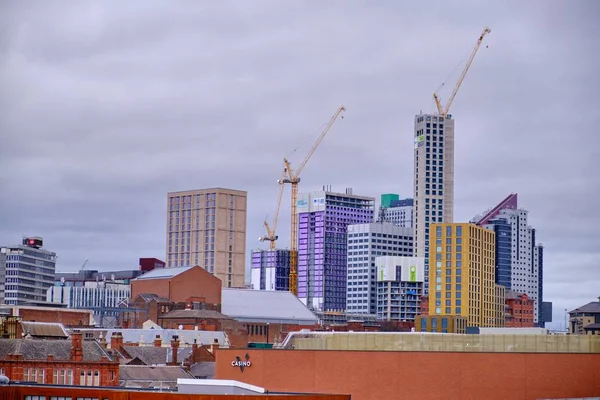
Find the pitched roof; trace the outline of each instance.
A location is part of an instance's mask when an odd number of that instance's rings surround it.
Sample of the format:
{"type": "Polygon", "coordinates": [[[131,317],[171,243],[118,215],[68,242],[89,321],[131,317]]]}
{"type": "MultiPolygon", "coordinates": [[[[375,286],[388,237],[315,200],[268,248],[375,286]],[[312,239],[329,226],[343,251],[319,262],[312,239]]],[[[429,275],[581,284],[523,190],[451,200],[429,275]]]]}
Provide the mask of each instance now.
{"type": "Polygon", "coordinates": [[[153,300],[155,300],[158,302],[169,302],[170,300],[166,298],[158,296],[157,294],[151,293],[141,293],[137,296],[142,299],[146,302],[148,303],[153,300]]]}
{"type": "Polygon", "coordinates": [[[254,322],[295,323],[303,325],[310,325],[315,324],[319,321],[316,316],[294,295],[290,292],[284,291],[271,291],[244,289],[222,288],[222,305],[221,312],[226,315],[240,321],[254,322]]]}
{"type": "Polygon", "coordinates": [[[176,276],[195,267],[192,266],[186,266],[188,267],[183,267],[161,268],[155,269],[134,279],[134,281],[153,279],[168,279],[176,276]]]}
{"type": "MultiPolygon", "coordinates": [[[[46,360],[49,355],[53,355],[55,360],[70,360],[71,346],[71,340],[65,340],[27,339],[2,339],[0,342],[0,359],[4,359],[8,354],[22,354],[24,360],[46,360]]],[[[103,355],[110,359],[108,354],[96,341],[83,340],[83,361],[100,361],[103,355]]]]}
{"type": "Polygon", "coordinates": [[[36,322],[20,321],[23,333],[28,334],[35,338],[36,337],[51,337],[59,339],[65,339],[69,336],[65,330],[63,325],[59,323],[40,322],[36,322]]]}
{"type": "Polygon", "coordinates": [[[169,319],[170,318],[177,318],[175,319],[184,318],[209,319],[228,319],[229,317],[219,312],[212,310],[193,310],[191,309],[187,310],[176,310],[172,311],[160,316],[161,320],[163,318],[169,319]]]}
{"type": "Polygon", "coordinates": [[[569,314],[574,313],[600,313],[600,301],[596,301],[598,302],[591,302],[587,304],[573,310],[569,312],[569,314]]]}
{"type": "Polygon", "coordinates": [[[170,381],[175,382],[181,378],[191,378],[193,377],[182,368],[177,366],[141,366],[121,365],[119,368],[119,380],[122,381],[170,381]]]}
{"type": "MultiPolygon", "coordinates": [[[[172,361],[172,349],[168,347],[130,346],[123,346],[123,350],[130,355],[132,359],[136,358],[143,362],[147,366],[164,365],[172,361]]],[[[190,356],[192,349],[189,347],[178,348],[177,358],[180,363],[190,356]]]]}
{"type": "Polygon", "coordinates": [[[215,374],[215,362],[200,362],[193,364],[190,368],[190,372],[195,378],[208,379],[213,379],[215,374]]]}

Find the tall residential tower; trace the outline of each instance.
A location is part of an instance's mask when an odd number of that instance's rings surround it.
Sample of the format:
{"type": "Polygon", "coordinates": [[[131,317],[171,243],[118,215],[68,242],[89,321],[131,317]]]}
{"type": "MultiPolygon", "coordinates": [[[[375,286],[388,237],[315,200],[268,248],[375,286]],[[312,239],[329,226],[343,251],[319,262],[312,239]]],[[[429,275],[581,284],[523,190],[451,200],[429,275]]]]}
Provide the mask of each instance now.
{"type": "Polygon", "coordinates": [[[535,302],[534,313],[534,323],[541,327],[549,316],[543,317],[543,245],[536,242],[536,230],[528,225],[528,211],[518,207],[518,197],[516,193],[508,196],[501,202],[481,216],[476,217],[473,221],[478,225],[487,228],[496,232],[496,282],[519,293],[524,293],[535,302]]]}
{"type": "MultiPolygon", "coordinates": [[[[352,195],[352,189],[346,189],[346,193],[336,193],[324,190],[310,193],[299,194],[297,202],[297,211],[299,215],[298,254],[298,298],[311,309],[318,311],[344,310],[346,306],[347,274],[347,233],[348,225],[373,222],[375,198],[352,195]]],[[[365,261],[370,261],[365,256],[365,261]]]]}
{"type": "Polygon", "coordinates": [[[218,188],[203,189],[168,193],[167,200],[167,227],[166,231],[167,253],[167,267],[193,266],[199,265],[220,279],[225,287],[245,287],[246,216],[247,196],[246,191],[218,188]]]}
{"type": "Polygon", "coordinates": [[[437,114],[420,114],[415,117],[414,144],[414,202],[415,256],[425,258],[425,282],[424,293],[428,294],[429,280],[430,223],[453,223],[454,201],[454,121],[449,114],[444,117],[437,114]]]}

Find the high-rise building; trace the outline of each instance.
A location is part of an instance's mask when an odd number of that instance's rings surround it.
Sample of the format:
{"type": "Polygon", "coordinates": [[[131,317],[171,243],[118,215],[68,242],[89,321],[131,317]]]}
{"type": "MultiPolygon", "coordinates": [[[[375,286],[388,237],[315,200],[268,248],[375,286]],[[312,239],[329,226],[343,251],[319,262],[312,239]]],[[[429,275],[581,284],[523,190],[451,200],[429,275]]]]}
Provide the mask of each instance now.
{"type": "Polygon", "coordinates": [[[56,260],[56,253],[43,249],[43,239],[39,237],[24,237],[21,245],[0,247],[0,270],[5,275],[4,284],[4,302],[9,305],[33,305],[46,303],[46,291],[54,283],[56,260]]]}
{"type": "Polygon", "coordinates": [[[431,225],[431,237],[432,249],[430,253],[430,274],[429,315],[459,315],[467,318],[468,326],[479,327],[499,327],[504,326],[505,288],[495,283],[495,233],[488,229],[469,223],[436,223],[431,225]]]}
{"type": "Polygon", "coordinates": [[[299,215],[298,256],[298,298],[310,308],[318,311],[341,310],[346,308],[347,266],[347,225],[373,222],[375,198],[354,195],[351,189],[346,189],[346,193],[337,193],[325,190],[308,193],[299,194],[297,202],[297,211],[299,215]]]}
{"type": "Polygon", "coordinates": [[[167,253],[167,267],[195,266],[199,265],[220,279],[224,287],[245,287],[246,214],[247,200],[247,195],[246,191],[218,188],[203,189],[168,193],[167,198],[167,227],[166,231],[167,253]]]}
{"type": "Polygon", "coordinates": [[[415,116],[414,143],[414,206],[415,256],[425,257],[425,284],[424,293],[428,294],[429,282],[430,223],[453,223],[454,201],[454,121],[450,115],[443,116],[436,114],[421,114],[415,116]]]}
{"type": "Polygon", "coordinates": [[[381,320],[414,321],[419,312],[421,298],[424,280],[424,262],[423,258],[413,257],[382,256],[376,258],[377,272],[377,317],[381,320]]]}
{"type": "Polygon", "coordinates": [[[256,250],[252,251],[251,260],[251,288],[257,290],[268,290],[289,291],[290,259],[290,250],[279,250],[256,250]]]}
{"type": "Polygon", "coordinates": [[[411,256],[413,252],[413,237],[411,228],[399,227],[387,222],[381,223],[374,223],[348,225],[347,250],[347,263],[348,267],[347,278],[346,310],[351,313],[377,314],[377,267],[375,261],[377,256],[411,256]]]}
{"type": "Polygon", "coordinates": [[[534,323],[538,326],[543,326],[543,320],[539,318],[542,313],[543,295],[543,244],[536,244],[536,230],[528,225],[528,211],[518,207],[518,197],[516,193],[508,196],[497,205],[481,216],[477,216],[472,220],[478,225],[493,230],[496,234],[496,282],[519,293],[524,293],[535,302],[534,313],[534,323]]]}
{"type": "Polygon", "coordinates": [[[414,224],[414,203],[413,199],[409,198],[408,199],[396,200],[391,201],[388,207],[382,208],[382,216],[381,221],[388,222],[401,227],[412,228],[414,224]]]}

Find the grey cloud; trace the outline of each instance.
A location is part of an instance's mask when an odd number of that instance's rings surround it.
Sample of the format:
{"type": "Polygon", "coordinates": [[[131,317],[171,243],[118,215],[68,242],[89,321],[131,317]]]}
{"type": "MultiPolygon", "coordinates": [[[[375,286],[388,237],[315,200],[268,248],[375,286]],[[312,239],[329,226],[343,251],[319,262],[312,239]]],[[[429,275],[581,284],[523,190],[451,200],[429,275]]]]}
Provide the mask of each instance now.
{"type": "MultiPolygon", "coordinates": [[[[287,155],[296,166],[339,104],[348,107],[344,120],[338,121],[302,174],[301,191],[315,190],[326,184],[375,197],[386,191],[412,196],[412,132],[415,113],[435,110],[431,95],[467,54],[484,25],[492,28],[451,110],[456,119],[456,220],[467,220],[516,191],[522,206],[530,210],[530,219],[546,249],[546,299],[557,301],[554,311],[591,301],[598,275],[598,214],[595,206],[600,190],[600,180],[591,161],[598,157],[598,57],[594,51],[599,31],[594,18],[600,8],[594,0],[571,3],[548,1],[486,3],[466,1],[452,5],[437,0],[417,6],[394,1],[279,2],[258,1],[188,2],[131,1],[79,2],[47,1],[2,3],[0,16],[0,243],[17,243],[21,234],[43,234],[49,247],[60,253],[60,268],[75,269],[88,257],[91,266],[102,269],[133,268],[139,256],[164,257],[165,194],[169,191],[200,187],[222,186],[249,190],[248,248],[258,248],[264,216],[273,214],[282,158],[287,155]],[[564,291],[565,279],[579,280],[581,289],[564,291]]],[[[289,194],[286,190],[279,227],[282,248],[289,242],[289,194]]],[[[461,68],[456,69],[440,92],[446,100],[461,68]]]]}

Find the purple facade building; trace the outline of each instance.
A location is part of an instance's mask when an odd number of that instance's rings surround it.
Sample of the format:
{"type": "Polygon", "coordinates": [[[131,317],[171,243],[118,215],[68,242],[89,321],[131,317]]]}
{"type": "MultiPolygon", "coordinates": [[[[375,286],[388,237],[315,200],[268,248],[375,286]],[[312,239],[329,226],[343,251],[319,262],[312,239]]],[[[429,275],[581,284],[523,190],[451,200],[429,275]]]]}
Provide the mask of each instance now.
{"type": "Polygon", "coordinates": [[[347,265],[347,225],[373,222],[375,213],[374,209],[375,199],[371,197],[357,196],[352,194],[352,189],[346,189],[346,193],[335,193],[325,190],[309,193],[299,194],[297,202],[297,211],[299,215],[298,250],[298,298],[311,309],[318,311],[346,310],[347,265]]]}
{"type": "Polygon", "coordinates": [[[290,257],[290,250],[256,250],[252,252],[251,279],[251,288],[257,290],[266,290],[289,291],[290,257]]]}

